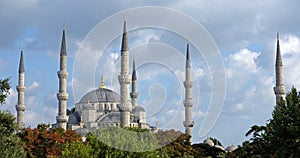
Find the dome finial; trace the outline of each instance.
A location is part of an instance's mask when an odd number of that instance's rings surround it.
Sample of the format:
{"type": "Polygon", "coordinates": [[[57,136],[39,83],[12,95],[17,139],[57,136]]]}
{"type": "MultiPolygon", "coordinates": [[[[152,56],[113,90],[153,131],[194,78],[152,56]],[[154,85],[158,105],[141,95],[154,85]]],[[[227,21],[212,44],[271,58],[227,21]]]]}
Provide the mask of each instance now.
{"type": "Polygon", "coordinates": [[[104,87],[105,89],[104,81],[104,77],[102,73],[101,81],[101,85],[98,87],[103,89],[104,87]]]}

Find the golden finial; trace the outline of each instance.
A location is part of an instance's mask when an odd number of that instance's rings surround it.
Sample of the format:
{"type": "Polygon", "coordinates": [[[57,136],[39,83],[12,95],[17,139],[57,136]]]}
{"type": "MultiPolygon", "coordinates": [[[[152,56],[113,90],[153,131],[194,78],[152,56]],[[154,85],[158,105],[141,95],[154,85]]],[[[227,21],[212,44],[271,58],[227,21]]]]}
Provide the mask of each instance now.
{"type": "Polygon", "coordinates": [[[79,124],[80,128],[83,128],[83,118],[84,117],[80,116],[80,123],[79,124]]]}
{"type": "Polygon", "coordinates": [[[126,11],[124,11],[124,21],[126,21],[126,11]]]}
{"type": "Polygon", "coordinates": [[[104,77],[102,73],[101,82],[101,86],[100,84],[99,88],[105,88],[104,81],[104,77]]]}
{"type": "Polygon", "coordinates": [[[158,119],[156,119],[156,129],[158,129],[158,119]]]}
{"type": "Polygon", "coordinates": [[[67,29],[66,28],[66,21],[64,20],[63,26],[63,30],[67,29]]]}

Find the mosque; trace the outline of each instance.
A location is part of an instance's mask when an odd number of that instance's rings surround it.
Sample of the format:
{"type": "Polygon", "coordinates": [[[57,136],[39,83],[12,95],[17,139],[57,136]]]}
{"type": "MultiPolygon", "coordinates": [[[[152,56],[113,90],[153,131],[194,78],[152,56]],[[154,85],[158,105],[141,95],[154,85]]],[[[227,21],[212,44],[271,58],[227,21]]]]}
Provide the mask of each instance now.
{"type": "MultiPolygon", "coordinates": [[[[60,68],[57,73],[59,81],[59,89],[57,94],[58,104],[58,114],[56,117],[56,123],[52,124],[52,128],[62,128],[66,130],[91,130],[103,127],[136,127],[150,130],[154,132],[158,129],[156,122],[156,126],[149,126],[146,120],[146,110],[141,106],[136,104],[138,93],[136,87],[137,79],[137,75],[135,67],[135,60],[133,60],[132,75],[129,74],[129,56],[128,37],[126,27],[126,19],[124,15],[124,22],[121,46],[121,70],[118,78],[120,86],[120,94],[110,89],[105,88],[104,81],[102,75],[102,81],[100,86],[84,95],[78,103],[76,103],[75,107],[69,110],[67,106],[68,95],[67,90],[67,81],[68,73],[66,68],[67,66],[67,57],[65,28],[63,29],[60,56],[60,68]]],[[[185,119],[182,124],[185,128],[185,133],[192,137],[192,131],[194,124],[192,113],[193,101],[192,96],[191,65],[190,60],[189,43],[187,43],[185,73],[185,80],[183,83],[185,90],[185,98],[182,105],[185,107],[185,119]]],[[[25,73],[23,55],[23,51],[21,48],[21,53],[19,65],[19,75],[18,86],[16,86],[18,93],[18,102],[16,106],[17,114],[17,122],[19,125],[19,129],[25,128],[24,113],[26,109],[24,102],[24,94],[26,90],[26,87],[24,83],[25,73]]],[[[279,35],[277,32],[277,45],[275,71],[276,73],[276,86],[274,87],[274,91],[276,98],[276,104],[285,94],[285,89],[282,70],[283,66],[280,52],[279,39],[279,35]]]]}
{"type": "MultiPolygon", "coordinates": [[[[123,32],[121,46],[121,63],[120,74],[118,78],[120,86],[120,92],[119,94],[111,89],[105,88],[103,76],[102,77],[101,85],[97,88],[85,94],[78,103],[75,104],[75,107],[69,110],[67,106],[68,95],[67,90],[67,83],[68,73],[66,68],[67,64],[66,37],[65,28],[63,29],[60,56],[60,67],[57,73],[59,81],[59,89],[57,94],[58,104],[58,114],[56,117],[56,123],[52,124],[52,128],[62,128],[66,130],[71,130],[80,131],[84,130],[89,131],[103,127],[136,127],[149,130],[154,132],[158,130],[157,122],[155,126],[150,126],[146,120],[146,110],[141,106],[136,104],[138,94],[136,86],[137,80],[137,75],[135,67],[135,60],[133,60],[132,75],[129,74],[129,57],[128,36],[126,28],[126,17],[124,16],[123,32]]],[[[192,130],[194,123],[192,119],[192,108],[193,104],[192,97],[191,67],[189,49],[189,45],[187,42],[186,61],[186,79],[183,84],[185,88],[185,99],[182,104],[185,106],[186,114],[183,124],[186,130],[186,133],[192,136],[192,130]]],[[[17,115],[17,122],[19,125],[19,129],[25,128],[24,113],[26,107],[24,103],[24,95],[26,88],[24,82],[24,78],[25,70],[24,72],[23,50],[21,50],[21,54],[19,66],[19,83],[17,87],[18,95],[18,104],[16,105],[17,115]]]]}

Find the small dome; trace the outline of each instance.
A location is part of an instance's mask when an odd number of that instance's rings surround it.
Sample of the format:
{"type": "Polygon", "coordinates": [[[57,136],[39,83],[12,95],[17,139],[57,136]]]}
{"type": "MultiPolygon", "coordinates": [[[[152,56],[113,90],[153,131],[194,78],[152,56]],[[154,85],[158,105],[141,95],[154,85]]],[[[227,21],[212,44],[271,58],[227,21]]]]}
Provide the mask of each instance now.
{"type": "Polygon", "coordinates": [[[89,92],[85,95],[82,98],[79,103],[86,103],[90,102],[91,103],[108,102],[119,102],[120,100],[120,95],[113,91],[109,89],[103,88],[100,88],[93,90],[89,92]]]}
{"type": "Polygon", "coordinates": [[[229,152],[231,152],[237,149],[239,147],[232,145],[230,146],[228,146],[225,150],[229,152]]]}
{"type": "Polygon", "coordinates": [[[225,150],[224,147],[223,147],[219,145],[215,145],[214,147],[222,150],[225,150]]]}
{"type": "Polygon", "coordinates": [[[209,138],[208,138],[206,139],[205,139],[203,143],[206,144],[208,144],[210,146],[214,146],[214,142],[209,138]]]}
{"type": "Polygon", "coordinates": [[[136,106],[135,108],[134,106],[133,113],[140,112],[145,112],[145,109],[144,108],[140,106],[136,106]]]}
{"type": "Polygon", "coordinates": [[[83,137],[87,135],[89,131],[85,128],[77,128],[79,129],[75,129],[75,131],[78,135],[83,136],[83,137]]]}

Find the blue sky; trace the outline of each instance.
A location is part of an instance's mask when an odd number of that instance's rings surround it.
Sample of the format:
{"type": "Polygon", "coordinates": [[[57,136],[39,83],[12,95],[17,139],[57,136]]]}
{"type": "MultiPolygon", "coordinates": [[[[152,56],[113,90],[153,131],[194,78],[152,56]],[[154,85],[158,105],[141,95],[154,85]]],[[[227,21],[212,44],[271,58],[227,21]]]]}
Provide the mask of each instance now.
{"type": "MultiPolygon", "coordinates": [[[[119,28],[115,36],[106,46],[104,50],[87,48],[84,41],[97,29],[98,24],[113,15],[121,15],[124,10],[129,10],[136,7],[152,6],[167,7],[178,11],[194,19],[204,27],[211,36],[220,51],[226,76],[226,95],[222,111],[216,123],[207,135],[200,138],[199,133],[202,124],[208,112],[212,90],[211,73],[202,52],[196,49],[195,45],[191,45],[191,50],[194,84],[193,95],[195,103],[194,108],[194,115],[195,125],[193,142],[201,142],[207,137],[211,136],[220,139],[224,146],[241,144],[246,139],[245,134],[252,125],[256,124],[263,125],[270,118],[275,102],[273,90],[274,82],[274,65],[276,32],[280,30],[281,48],[283,59],[285,84],[288,90],[293,86],[300,88],[299,60],[300,56],[300,37],[298,11],[299,2],[295,0],[289,1],[278,0],[254,1],[246,3],[241,1],[231,0],[224,2],[203,0],[199,1],[195,0],[141,1],[92,1],[86,2],[75,0],[71,2],[54,0],[25,0],[21,2],[16,0],[1,0],[0,5],[0,66],[1,78],[11,77],[11,93],[2,109],[9,109],[15,114],[17,76],[21,42],[24,46],[25,68],[25,83],[27,87],[25,102],[27,107],[25,114],[26,125],[34,127],[41,122],[54,123],[57,112],[57,103],[56,94],[58,90],[58,80],[57,76],[62,29],[62,25],[66,20],[67,36],[68,70],[70,74],[68,80],[68,89],[70,96],[67,107],[71,109],[81,96],[87,91],[99,87],[101,74],[104,74],[106,86],[119,93],[117,77],[119,71],[120,41],[120,36],[122,29],[122,18],[116,22],[114,27],[119,28]],[[94,70],[83,69],[80,73],[93,74],[92,83],[88,85],[74,75],[78,54],[83,53],[100,55],[94,70]],[[74,87],[78,89],[83,87],[77,96],[73,97],[74,87]]],[[[159,126],[164,129],[172,128],[183,131],[183,92],[182,81],[184,74],[184,57],[186,44],[185,37],[165,29],[153,28],[140,28],[129,32],[129,41],[130,53],[136,56],[138,68],[138,85],[139,97],[138,102],[148,110],[148,122],[154,125],[155,119],[159,118],[159,126]],[[155,59],[155,63],[150,63],[147,59],[155,59]],[[178,61],[175,65],[169,61],[178,61]],[[167,53],[176,52],[174,56],[167,53]]],[[[128,27],[133,29],[132,22],[144,19],[130,19],[130,11],[128,11],[128,27]]],[[[95,34],[100,42],[104,34],[95,34]]],[[[89,80],[89,75],[81,77],[89,80]]],[[[87,56],[92,60],[92,56],[87,56]]]]}

